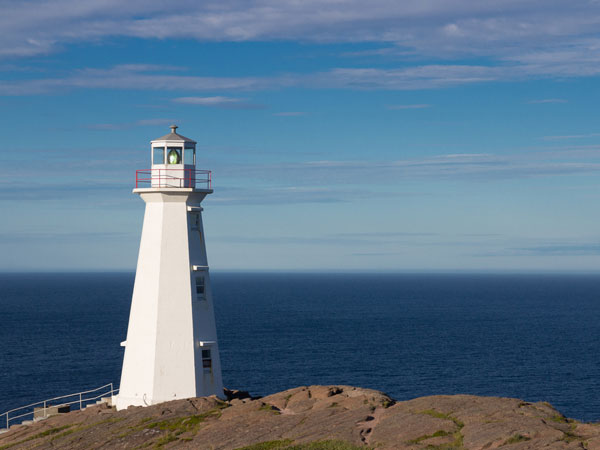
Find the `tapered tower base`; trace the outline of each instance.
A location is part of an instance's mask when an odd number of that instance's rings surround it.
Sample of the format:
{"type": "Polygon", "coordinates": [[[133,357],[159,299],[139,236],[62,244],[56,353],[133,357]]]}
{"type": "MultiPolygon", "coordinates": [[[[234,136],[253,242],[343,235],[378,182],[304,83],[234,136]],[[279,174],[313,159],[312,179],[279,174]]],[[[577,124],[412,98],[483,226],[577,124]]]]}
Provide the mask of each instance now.
{"type": "Polygon", "coordinates": [[[200,203],[206,195],[213,192],[209,189],[177,188],[148,188],[134,190],[146,203],[143,227],[126,342],[120,389],[116,404],[118,410],[132,405],[145,406],[177,399],[211,395],[224,396],[211,289],[205,245],[200,203]]]}

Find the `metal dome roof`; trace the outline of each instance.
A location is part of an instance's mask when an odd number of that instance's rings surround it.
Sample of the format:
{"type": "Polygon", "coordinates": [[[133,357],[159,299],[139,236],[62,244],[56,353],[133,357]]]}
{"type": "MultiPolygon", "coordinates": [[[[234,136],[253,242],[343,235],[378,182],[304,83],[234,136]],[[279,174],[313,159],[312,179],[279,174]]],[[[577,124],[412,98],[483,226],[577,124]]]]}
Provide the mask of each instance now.
{"type": "Polygon", "coordinates": [[[176,133],[177,125],[171,125],[170,128],[171,128],[171,132],[163,136],[153,140],[152,142],[159,141],[176,141],[185,142],[196,143],[196,141],[176,133]]]}

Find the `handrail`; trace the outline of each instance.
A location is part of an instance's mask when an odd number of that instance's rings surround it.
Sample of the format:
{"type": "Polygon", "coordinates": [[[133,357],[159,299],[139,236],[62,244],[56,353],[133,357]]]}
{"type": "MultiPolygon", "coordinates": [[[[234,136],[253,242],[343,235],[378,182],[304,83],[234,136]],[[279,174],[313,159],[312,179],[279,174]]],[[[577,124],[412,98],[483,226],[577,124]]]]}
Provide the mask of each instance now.
{"type": "Polygon", "coordinates": [[[112,397],[120,390],[114,388],[113,383],[110,383],[97,388],[70,394],[60,396],[40,401],[16,408],[12,409],[0,414],[0,423],[6,423],[6,428],[10,428],[10,422],[31,415],[32,415],[35,420],[36,407],[42,406],[43,412],[43,418],[47,418],[47,411],[50,407],[57,406],[75,405],[79,404],[80,411],[87,403],[109,395],[112,397]],[[49,403],[63,399],[67,399],[70,397],[79,397],[75,400],[69,401],[65,401],[53,405],[49,403]],[[100,391],[101,389],[103,392],[96,396],[85,398],[84,395],[100,391]],[[28,409],[29,407],[33,410],[16,415],[10,416],[11,413],[28,409]],[[5,416],[5,422],[1,417],[5,416]]]}
{"type": "Polygon", "coordinates": [[[12,412],[16,410],[34,406],[45,401],[47,402],[56,400],[72,396],[94,392],[107,387],[112,387],[113,383],[110,383],[105,385],[98,388],[86,391],[78,392],[71,394],[64,395],[52,398],[37,402],[10,410],[0,415],[1,416],[8,413],[12,412]]]}
{"type": "Polygon", "coordinates": [[[212,189],[212,174],[210,170],[203,170],[180,168],[153,168],[149,169],[136,170],[136,189],[143,185],[150,185],[150,187],[163,187],[196,188],[197,184],[203,185],[205,189],[212,189]]]}

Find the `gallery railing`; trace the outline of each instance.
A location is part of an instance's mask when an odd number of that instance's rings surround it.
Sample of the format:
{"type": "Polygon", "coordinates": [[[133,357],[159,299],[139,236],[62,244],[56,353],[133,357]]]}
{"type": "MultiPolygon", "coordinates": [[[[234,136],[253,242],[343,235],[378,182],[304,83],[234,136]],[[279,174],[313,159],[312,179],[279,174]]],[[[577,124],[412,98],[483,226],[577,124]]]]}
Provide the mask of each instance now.
{"type": "Polygon", "coordinates": [[[178,168],[153,168],[151,169],[136,170],[136,188],[154,187],[159,188],[173,187],[180,188],[191,188],[212,189],[212,175],[210,170],[202,170],[178,168]]]}

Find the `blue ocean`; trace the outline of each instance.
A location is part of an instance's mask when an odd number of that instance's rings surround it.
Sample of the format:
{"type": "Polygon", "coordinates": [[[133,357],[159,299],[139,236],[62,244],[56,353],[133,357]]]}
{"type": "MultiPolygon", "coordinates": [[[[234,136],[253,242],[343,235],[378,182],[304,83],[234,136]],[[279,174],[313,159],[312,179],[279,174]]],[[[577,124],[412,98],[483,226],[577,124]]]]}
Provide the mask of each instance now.
{"type": "MultiPolygon", "coordinates": [[[[567,416],[586,421],[600,421],[600,275],[514,275],[217,273],[211,274],[225,385],[230,388],[247,390],[256,395],[264,395],[301,385],[318,384],[346,384],[383,390],[399,401],[427,395],[463,393],[548,401],[567,416]]],[[[119,381],[123,352],[120,342],[125,341],[134,273],[86,274],[6,274],[0,275],[0,412],[35,401],[119,381]]]]}

